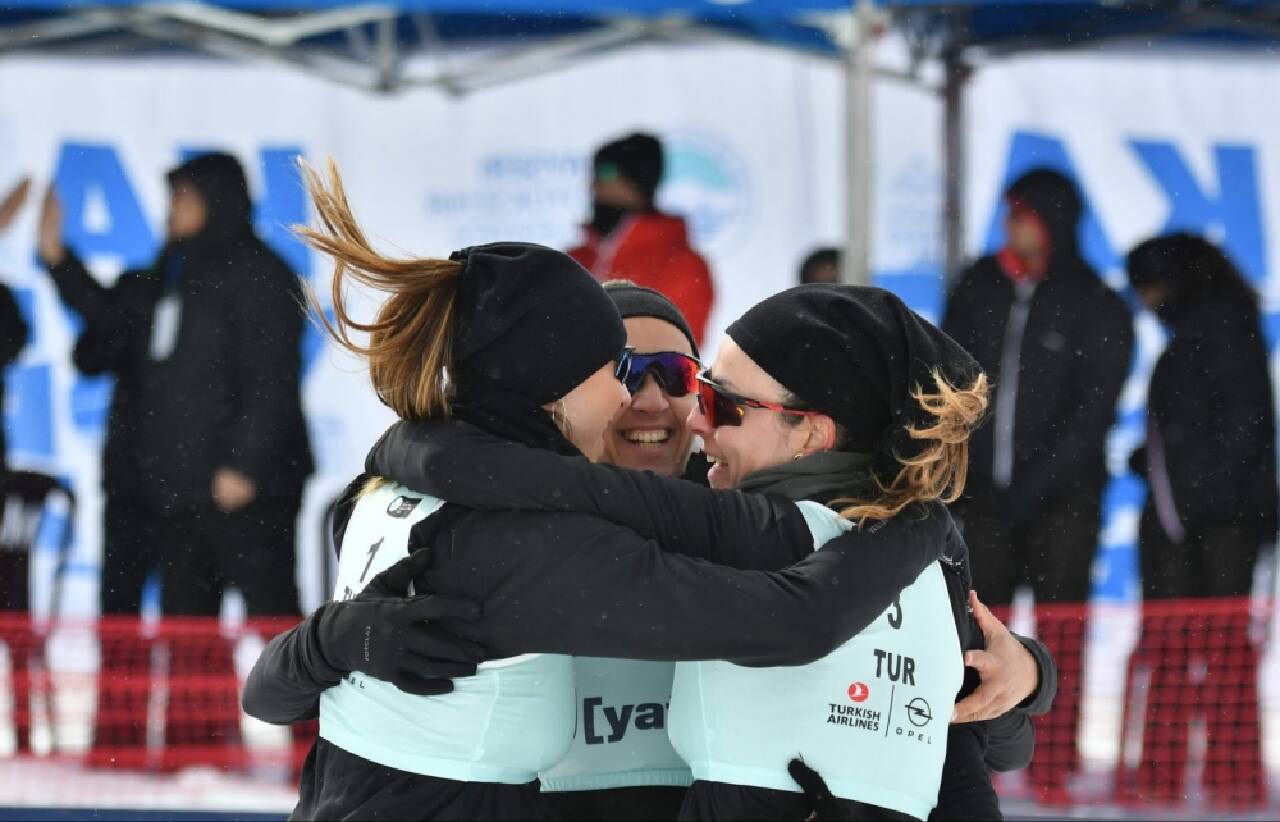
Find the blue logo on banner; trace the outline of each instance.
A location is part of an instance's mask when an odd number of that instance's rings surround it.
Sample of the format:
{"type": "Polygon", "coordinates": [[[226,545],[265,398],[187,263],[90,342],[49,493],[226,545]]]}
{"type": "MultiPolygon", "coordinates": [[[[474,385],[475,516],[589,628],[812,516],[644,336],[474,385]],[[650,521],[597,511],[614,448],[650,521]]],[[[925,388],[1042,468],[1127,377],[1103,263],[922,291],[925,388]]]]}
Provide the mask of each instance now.
{"type": "Polygon", "coordinates": [[[732,241],[745,227],[753,204],[747,172],[732,150],[719,142],[703,135],[676,134],[666,141],[665,152],[666,173],[659,194],[664,207],[688,220],[694,246],[704,246],[732,241]]]}

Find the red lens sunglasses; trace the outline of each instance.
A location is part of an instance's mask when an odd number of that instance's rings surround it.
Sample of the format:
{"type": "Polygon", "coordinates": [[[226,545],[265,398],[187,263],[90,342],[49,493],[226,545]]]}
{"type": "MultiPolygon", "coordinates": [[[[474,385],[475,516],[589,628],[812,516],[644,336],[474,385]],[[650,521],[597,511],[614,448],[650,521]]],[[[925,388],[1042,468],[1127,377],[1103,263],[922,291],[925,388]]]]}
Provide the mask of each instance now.
{"type": "Polygon", "coordinates": [[[775,403],[745,397],[729,391],[716,383],[709,377],[707,370],[697,375],[698,391],[697,398],[700,413],[705,417],[711,427],[732,426],[740,426],[744,420],[747,407],[769,410],[778,413],[803,416],[821,416],[824,412],[791,408],[775,403]]]}

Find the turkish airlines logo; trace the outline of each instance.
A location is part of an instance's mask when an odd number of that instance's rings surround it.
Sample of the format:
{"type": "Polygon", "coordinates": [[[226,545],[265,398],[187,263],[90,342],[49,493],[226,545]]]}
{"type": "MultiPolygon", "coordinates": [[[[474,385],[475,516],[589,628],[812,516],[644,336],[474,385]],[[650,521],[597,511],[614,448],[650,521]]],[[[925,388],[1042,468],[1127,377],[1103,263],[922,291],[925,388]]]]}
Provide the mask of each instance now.
{"type": "Polygon", "coordinates": [[[851,700],[856,703],[861,703],[866,701],[869,697],[869,688],[864,682],[853,682],[848,689],[848,695],[851,700]]]}

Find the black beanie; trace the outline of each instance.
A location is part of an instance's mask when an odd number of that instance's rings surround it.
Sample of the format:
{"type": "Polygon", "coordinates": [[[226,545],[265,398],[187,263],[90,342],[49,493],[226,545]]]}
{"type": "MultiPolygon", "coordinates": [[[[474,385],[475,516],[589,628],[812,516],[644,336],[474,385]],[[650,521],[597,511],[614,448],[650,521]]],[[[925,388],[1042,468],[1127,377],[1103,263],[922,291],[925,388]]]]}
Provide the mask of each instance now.
{"type": "Polygon", "coordinates": [[[605,282],[604,288],[624,320],[633,317],[652,317],[666,322],[678,329],[688,339],[694,358],[700,358],[698,346],[684,316],[673,302],[660,292],[622,280],[605,282]]]}
{"type": "Polygon", "coordinates": [[[466,248],[449,256],[466,264],[457,288],[457,313],[452,352],[451,382],[463,393],[470,389],[516,394],[541,406],[565,395],[621,352],[626,342],[625,328],[614,304],[587,271],[565,253],[534,244],[504,242],[466,248]]]}
{"type": "Polygon", "coordinates": [[[760,367],[810,408],[825,413],[848,432],[847,450],[874,453],[882,457],[908,458],[917,454],[920,446],[905,434],[907,426],[931,424],[931,419],[910,394],[919,386],[929,390],[933,385],[931,373],[935,368],[955,387],[969,387],[981,372],[977,363],[958,343],[910,310],[897,296],[880,288],[812,283],[792,288],[759,303],[726,329],[728,334],[760,367]]]}
{"type": "Polygon", "coordinates": [[[663,151],[661,142],[651,134],[635,133],[606,144],[597,150],[593,160],[593,173],[598,177],[605,166],[613,166],[620,175],[635,185],[652,201],[664,171],[663,151]]]}

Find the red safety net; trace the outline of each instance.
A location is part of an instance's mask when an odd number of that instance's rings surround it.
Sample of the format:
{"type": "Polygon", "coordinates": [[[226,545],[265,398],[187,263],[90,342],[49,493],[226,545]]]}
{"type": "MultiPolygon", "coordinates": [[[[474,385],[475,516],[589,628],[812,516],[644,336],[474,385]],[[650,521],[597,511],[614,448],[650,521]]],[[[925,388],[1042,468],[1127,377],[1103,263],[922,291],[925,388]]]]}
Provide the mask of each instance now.
{"type": "MultiPolygon", "coordinates": [[[[1102,803],[1119,806],[1216,808],[1227,812],[1257,811],[1268,807],[1268,772],[1264,756],[1264,715],[1260,686],[1265,681],[1261,663],[1273,620],[1272,606],[1245,599],[1157,601],[1131,607],[1040,606],[1034,609],[1035,634],[1052,651],[1059,668],[1058,695],[1050,712],[1036,720],[1037,752],[1025,775],[1032,799],[1058,807],[1102,803]],[[1079,777],[1088,763],[1105,771],[1104,783],[1089,789],[1079,777]],[[1106,758],[1087,763],[1080,748],[1087,743],[1096,750],[1112,750],[1106,758]],[[1092,716],[1085,716],[1086,680],[1092,680],[1092,716]]],[[[1271,740],[1276,741],[1276,694],[1272,692],[1271,740]]]]}
{"type": "MultiPolygon", "coordinates": [[[[1160,601],[1140,606],[1048,606],[1034,609],[1034,633],[1052,650],[1059,667],[1058,696],[1052,711],[1037,720],[1037,749],[1033,763],[1022,775],[998,783],[1011,798],[1062,808],[1090,805],[1280,812],[1280,805],[1268,804],[1268,774],[1280,767],[1280,682],[1267,683],[1272,608],[1245,600],[1160,601]]],[[[272,773],[279,784],[295,778],[317,731],[313,722],[284,731],[245,719],[238,708],[243,679],[263,642],[291,625],[293,620],[252,620],[231,630],[208,619],[170,619],[150,624],[134,619],[105,619],[97,623],[38,626],[21,616],[0,616],[0,639],[6,647],[11,673],[0,689],[0,743],[0,759],[71,762],[96,769],[165,773],[200,765],[236,773],[272,773]],[[276,735],[264,743],[263,729],[276,735]]]]}
{"type": "Polygon", "coordinates": [[[268,765],[296,774],[316,734],[315,722],[299,724],[292,729],[288,746],[247,745],[239,698],[246,666],[237,671],[237,650],[243,645],[257,646],[297,623],[296,619],[253,620],[230,630],[214,619],[182,617],[147,623],[136,618],[110,617],[94,623],[39,625],[20,615],[0,615],[0,640],[8,649],[13,755],[33,755],[33,730],[43,725],[46,740],[40,755],[61,758],[74,757],[89,767],[173,771],[198,765],[237,772],[268,765]]]}

